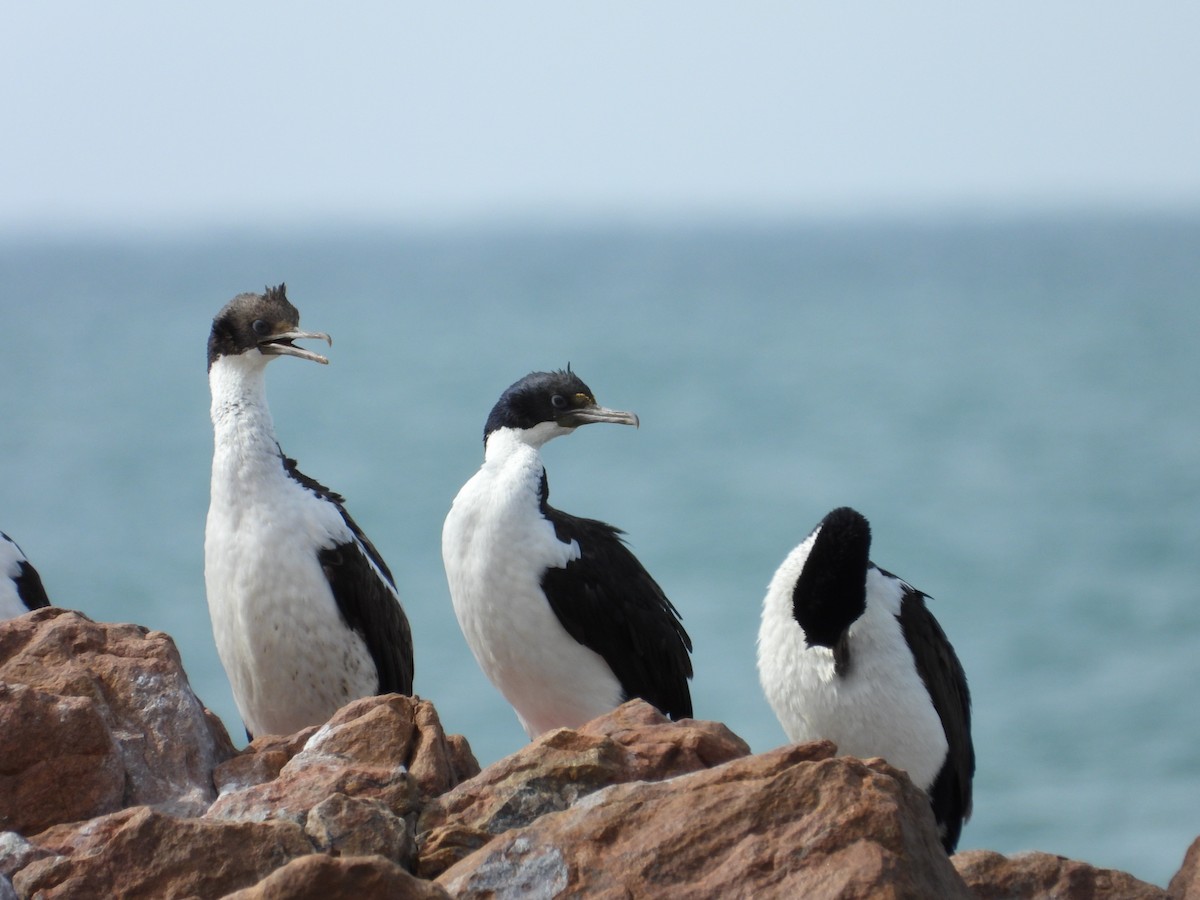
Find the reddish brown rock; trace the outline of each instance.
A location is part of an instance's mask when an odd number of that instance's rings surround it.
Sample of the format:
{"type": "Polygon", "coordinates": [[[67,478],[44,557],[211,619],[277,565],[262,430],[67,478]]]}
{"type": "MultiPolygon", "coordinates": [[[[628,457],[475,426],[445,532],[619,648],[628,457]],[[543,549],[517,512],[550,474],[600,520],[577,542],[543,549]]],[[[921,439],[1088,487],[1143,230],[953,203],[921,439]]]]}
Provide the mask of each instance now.
{"type": "Polygon", "coordinates": [[[1094,867],[1088,864],[1047,853],[1035,852],[1023,853],[1008,857],[987,850],[973,850],[956,854],[952,859],[953,864],[978,900],[1104,900],[1167,900],[1168,892],[1119,871],[1094,867]]]}
{"type": "Polygon", "coordinates": [[[1168,886],[1168,893],[1172,900],[1200,900],[1200,837],[1190,845],[1180,870],[1171,880],[1168,886]]]}
{"type": "Polygon", "coordinates": [[[299,750],[294,750],[298,741],[277,739],[250,749],[251,763],[240,767],[231,762],[217,771],[223,793],[205,814],[206,818],[247,821],[284,818],[302,825],[312,809],[333,795],[380,801],[397,817],[414,815],[425,798],[456,784],[466,774],[473,774],[473,760],[463,742],[452,743],[446,739],[435,711],[428,701],[392,694],[359,699],[342,708],[324,725],[312,732],[299,750]],[[255,784],[282,757],[286,757],[275,778],[255,784]],[[270,754],[270,763],[257,760],[270,754]],[[237,787],[247,780],[250,786],[237,787]]]}
{"type": "Polygon", "coordinates": [[[323,855],[310,855],[292,861],[254,886],[228,895],[227,900],[329,900],[333,898],[388,898],[392,900],[449,900],[450,896],[436,884],[416,878],[399,866],[379,856],[354,856],[335,858],[323,855]]]}
{"type": "Polygon", "coordinates": [[[36,837],[33,842],[56,855],[27,864],[12,880],[21,897],[61,898],[134,897],[215,897],[254,884],[290,860],[311,853],[313,848],[298,825],[286,822],[238,823],[174,818],[140,806],[76,825],[59,825],[36,837]]]}
{"type": "Polygon", "coordinates": [[[458,860],[479,849],[494,835],[529,824],[546,813],[565,809],[580,798],[609,785],[634,781],[656,781],[707,768],[749,754],[748,745],[721,724],[694,720],[673,723],[644,701],[634,700],[577,730],[559,729],[543,735],[529,745],[427,804],[417,825],[422,847],[418,873],[433,878],[458,860]]]}
{"type": "Polygon", "coordinates": [[[497,891],[536,887],[543,896],[627,897],[673,894],[698,897],[877,898],[970,898],[969,893],[942,850],[927,796],[887,763],[835,757],[834,745],[824,742],[787,747],[662,782],[619,784],[585,797],[566,810],[545,815],[529,826],[509,831],[443,873],[437,880],[455,897],[491,897],[497,891]]]}
{"type": "Polygon", "coordinates": [[[217,766],[212,774],[214,783],[219,795],[270,781],[277,777],[286,763],[303,749],[308,740],[317,729],[316,725],[287,736],[266,735],[255,739],[237,755],[217,766]]]}
{"type": "Polygon", "coordinates": [[[121,809],[125,794],[125,771],[112,733],[94,701],[79,697],[59,697],[24,685],[0,683],[0,829],[32,834],[56,823],[83,819],[121,809]]]}
{"type": "Polygon", "coordinates": [[[211,770],[235,751],[223,728],[192,693],[175,647],[169,636],[133,625],[99,624],[76,612],[47,608],[0,624],[0,720],[0,826],[30,833],[55,823],[103,814],[127,806],[148,804],[178,815],[199,814],[215,797],[211,770]]]}
{"type": "Polygon", "coordinates": [[[435,709],[428,701],[396,694],[359,699],[344,707],[308,741],[303,753],[349,760],[362,764],[383,767],[404,766],[425,796],[436,796],[478,773],[479,768],[468,748],[464,757],[462,739],[453,744],[447,739],[435,709]]]}

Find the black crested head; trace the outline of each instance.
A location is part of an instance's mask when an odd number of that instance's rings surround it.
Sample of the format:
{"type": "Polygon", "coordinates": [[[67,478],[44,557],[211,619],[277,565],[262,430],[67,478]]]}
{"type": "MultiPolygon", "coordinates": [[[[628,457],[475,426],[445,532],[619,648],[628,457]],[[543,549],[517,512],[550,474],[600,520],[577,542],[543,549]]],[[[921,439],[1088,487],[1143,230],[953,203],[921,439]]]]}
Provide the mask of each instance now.
{"type": "Polygon", "coordinates": [[[871,538],[870,526],[866,518],[850,507],[841,507],[827,514],[818,527],[817,535],[793,590],[793,615],[804,631],[809,646],[819,645],[833,648],[852,623],[862,615],[866,607],[866,584],[871,538]]]}
{"type": "Polygon", "coordinates": [[[495,431],[506,427],[524,431],[545,423],[554,423],[567,431],[583,424],[602,422],[638,425],[638,418],[632,413],[607,409],[598,405],[591,390],[568,366],[566,370],[547,372],[534,372],[522,378],[505,390],[489,414],[484,431],[484,442],[495,431]]]}
{"type": "Polygon", "coordinates": [[[235,296],[214,318],[208,342],[208,367],[210,371],[215,361],[224,356],[234,356],[255,349],[267,356],[290,355],[325,363],[329,362],[325,357],[294,346],[291,342],[298,338],[312,338],[330,341],[327,334],[299,331],[300,314],[286,296],[286,286],[282,283],[276,287],[266,287],[264,294],[244,293],[235,296]]]}

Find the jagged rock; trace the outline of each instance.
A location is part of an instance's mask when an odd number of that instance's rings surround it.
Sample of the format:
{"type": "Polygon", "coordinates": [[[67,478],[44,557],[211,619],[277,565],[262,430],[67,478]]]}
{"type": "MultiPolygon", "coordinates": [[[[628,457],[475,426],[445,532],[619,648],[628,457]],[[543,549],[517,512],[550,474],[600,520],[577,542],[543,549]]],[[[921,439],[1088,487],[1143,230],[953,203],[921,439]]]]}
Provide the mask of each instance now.
{"type": "Polygon", "coordinates": [[[1037,852],[1022,853],[1009,857],[987,850],[973,850],[956,854],[951,861],[978,900],[1102,900],[1167,900],[1168,892],[1119,871],[1094,867],[1086,863],[1047,853],[1037,852]]]}
{"type": "Polygon", "coordinates": [[[21,897],[59,898],[136,897],[215,897],[252,885],[291,860],[312,853],[313,846],[298,825],[281,821],[254,823],[175,818],[146,807],[137,807],[79,824],[56,826],[35,837],[34,842],[55,855],[30,863],[15,875],[12,883],[21,897]]]}
{"type": "Polygon", "coordinates": [[[435,883],[418,879],[394,863],[379,856],[346,856],[337,858],[321,855],[310,855],[292,861],[254,886],[228,895],[224,900],[329,900],[333,898],[388,898],[392,900],[449,900],[450,896],[435,883]]]}
{"type": "Polygon", "coordinates": [[[431,703],[395,695],[366,698],[341,709],[326,725],[287,736],[265,736],[236,756],[223,728],[192,694],[170,638],[136,626],[98,624],[77,613],[48,608],[0,624],[0,900],[22,897],[169,896],[318,897],[378,895],[427,898],[573,894],[591,896],[654,895],[788,897],[967,897],[968,885],[977,898],[1106,898],[1200,900],[1200,838],[1166,892],[1121,873],[1038,852],[1010,857],[974,850],[947,860],[939,845],[926,796],[884,762],[836,758],[829,743],[788,747],[750,758],[746,744],[717,722],[670,722],[645,703],[634,701],[579,729],[553,731],[481,773],[464,738],[445,735],[431,703]],[[440,883],[412,878],[409,868],[440,883]]]}
{"type": "Polygon", "coordinates": [[[887,763],[836,756],[833,744],[821,742],[787,747],[662,782],[619,784],[586,796],[566,810],[545,815],[529,826],[505,832],[437,878],[454,897],[489,897],[501,890],[537,889],[539,896],[626,897],[685,892],[694,897],[917,898],[970,898],[969,893],[942,850],[927,796],[887,763]]]}
{"type": "Polygon", "coordinates": [[[303,749],[308,740],[317,730],[317,726],[311,726],[293,734],[285,736],[267,735],[254,739],[244,750],[215,768],[213,774],[213,781],[219,795],[271,781],[278,777],[284,765],[303,749]]]}
{"type": "Polygon", "coordinates": [[[609,785],[634,781],[656,781],[707,768],[750,754],[747,744],[721,724],[694,720],[673,723],[645,701],[633,700],[577,730],[559,729],[543,735],[526,747],[427,804],[417,825],[422,848],[418,871],[423,877],[435,877],[454,863],[480,848],[495,835],[530,823],[546,813],[565,809],[580,798],[609,785]]]}
{"type": "Polygon", "coordinates": [[[213,799],[212,768],[235,753],[222,724],[203,707],[190,688],[173,641],[166,635],[133,625],[99,624],[76,612],[49,607],[0,623],[0,828],[30,834],[54,824],[104,814],[130,805],[149,805],[180,816],[201,813],[213,799]]]}
{"type": "Polygon", "coordinates": [[[1200,900],[1200,838],[1197,838],[1189,847],[1180,870],[1171,880],[1168,886],[1168,893],[1172,900],[1200,900]]]}
{"type": "Polygon", "coordinates": [[[414,817],[425,798],[445,790],[479,769],[464,743],[447,741],[432,703],[400,695],[391,694],[359,699],[342,708],[326,724],[313,731],[298,751],[294,751],[297,741],[279,739],[250,749],[249,757],[270,756],[270,762],[230,763],[217,770],[216,777],[222,784],[222,794],[205,814],[206,818],[249,821],[283,818],[303,825],[313,808],[337,793],[349,798],[380,801],[395,817],[414,817]],[[272,780],[257,782],[257,778],[269,773],[275,762],[291,753],[272,780]]]}

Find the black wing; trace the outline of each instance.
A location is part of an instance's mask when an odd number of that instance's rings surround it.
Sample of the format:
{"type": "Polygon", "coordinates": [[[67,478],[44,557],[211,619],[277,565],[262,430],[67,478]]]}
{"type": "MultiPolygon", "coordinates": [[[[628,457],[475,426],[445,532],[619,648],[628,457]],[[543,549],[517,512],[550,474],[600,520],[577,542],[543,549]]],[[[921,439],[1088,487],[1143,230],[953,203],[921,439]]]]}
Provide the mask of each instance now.
{"type": "Polygon", "coordinates": [[[564,542],[577,541],[582,556],[565,567],[546,570],[541,585],[555,614],[571,637],[603,657],[621,684],[626,699],[642,698],[676,720],[693,716],[688,680],[694,673],[689,655],[693,643],[679,620],[679,614],[658,585],[622,541],[620,530],[603,522],[575,517],[552,508],[545,501],[547,490],[544,474],[542,512],[553,525],[558,538],[564,542]]]}
{"type": "Polygon", "coordinates": [[[35,568],[28,561],[22,561],[18,563],[20,573],[14,580],[18,594],[27,609],[32,610],[49,606],[50,602],[39,575],[35,568]]]}
{"type": "Polygon", "coordinates": [[[399,603],[380,577],[379,573],[369,562],[361,546],[356,542],[347,542],[318,552],[318,558],[328,579],[342,617],[364,640],[377,668],[379,681],[378,692],[411,695],[414,669],[410,626],[399,603]]]}
{"type": "Polygon", "coordinates": [[[946,851],[952,854],[960,836],[963,822],[970,816],[972,807],[972,781],[975,770],[975,759],[970,722],[970,697],[965,674],[960,662],[940,626],[925,604],[925,595],[906,584],[898,618],[905,638],[913,653],[916,666],[941,720],[948,744],[947,759],[929,791],[932,805],[946,851]]]}
{"type": "MultiPolygon", "coordinates": [[[[28,610],[32,610],[49,606],[50,602],[41,580],[38,572],[27,559],[20,559],[17,564],[18,568],[18,573],[13,579],[19,598],[28,610]]],[[[0,538],[12,544],[23,558],[24,553],[8,534],[0,531],[0,538]]]]}
{"type": "Polygon", "coordinates": [[[395,586],[392,574],[378,551],[349,514],[344,505],[344,497],[316,480],[299,471],[296,460],[286,457],[280,450],[280,455],[287,473],[291,478],[306,488],[335,505],[344,521],[361,544],[370,558],[386,577],[389,583],[395,586]]]}
{"type": "Polygon", "coordinates": [[[414,670],[411,630],[403,609],[388,586],[395,587],[392,574],[377,550],[345,509],[342,496],[299,471],[295,460],[281,455],[288,475],[303,486],[336,505],[343,519],[357,540],[320,550],[317,555],[329,582],[342,617],[364,640],[376,666],[379,679],[378,692],[411,695],[414,670]],[[387,586],[380,579],[380,572],[386,578],[387,586]]]}

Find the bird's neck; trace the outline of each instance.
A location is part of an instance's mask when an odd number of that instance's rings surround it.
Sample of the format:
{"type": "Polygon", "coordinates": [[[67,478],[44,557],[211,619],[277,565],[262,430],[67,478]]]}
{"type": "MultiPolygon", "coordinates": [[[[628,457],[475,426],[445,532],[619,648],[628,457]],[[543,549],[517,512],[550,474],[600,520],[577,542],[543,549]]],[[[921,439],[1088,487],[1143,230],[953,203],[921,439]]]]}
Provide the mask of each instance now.
{"type": "Polygon", "coordinates": [[[285,477],[280,451],[266,397],[265,384],[265,366],[250,365],[236,358],[223,358],[214,363],[209,373],[212,398],[211,415],[214,431],[214,459],[213,466],[214,488],[219,475],[238,480],[285,477]]]}
{"type": "Polygon", "coordinates": [[[485,458],[481,473],[490,483],[503,488],[501,495],[523,504],[527,502],[539,503],[544,470],[538,445],[522,439],[521,433],[511,429],[501,429],[489,435],[485,449],[485,458]]]}

